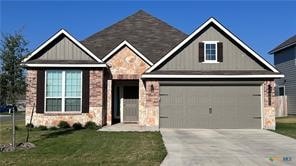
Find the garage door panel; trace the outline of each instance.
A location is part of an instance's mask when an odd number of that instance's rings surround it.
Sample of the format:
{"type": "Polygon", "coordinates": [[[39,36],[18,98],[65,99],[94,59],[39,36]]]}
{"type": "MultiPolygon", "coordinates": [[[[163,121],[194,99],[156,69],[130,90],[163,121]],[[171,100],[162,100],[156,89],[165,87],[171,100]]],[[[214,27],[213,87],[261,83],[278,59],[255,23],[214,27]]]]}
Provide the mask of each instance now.
{"type": "Polygon", "coordinates": [[[160,90],[160,94],[166,93],[165,95],[161,95],[160,106],[160,116],[167,116],[167,118],[160,118],[160,127],[167,128],[261,128],[260,109],[261,109],[260,102],[260,86],[256,85],[252,86],[215,85],[211,86],[192,85],[188,86],[184,85],[161,85],[160,90]]]}

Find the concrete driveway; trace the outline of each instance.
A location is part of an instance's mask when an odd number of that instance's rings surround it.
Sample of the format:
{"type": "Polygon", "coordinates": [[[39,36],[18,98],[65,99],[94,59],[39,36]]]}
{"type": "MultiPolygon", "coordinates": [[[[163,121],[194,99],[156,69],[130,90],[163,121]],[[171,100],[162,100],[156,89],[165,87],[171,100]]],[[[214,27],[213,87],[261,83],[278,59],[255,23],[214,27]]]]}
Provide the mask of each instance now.
{"type": "Polygon", "coordinates": [[[288,137],[264,130],[246,130],[216,129],[218,130],[202,129],[161,129],[164,142],[168,152],[167,156],[161,165],[228,165],[253,165],[296,165],[296,140],[288,137]]]}

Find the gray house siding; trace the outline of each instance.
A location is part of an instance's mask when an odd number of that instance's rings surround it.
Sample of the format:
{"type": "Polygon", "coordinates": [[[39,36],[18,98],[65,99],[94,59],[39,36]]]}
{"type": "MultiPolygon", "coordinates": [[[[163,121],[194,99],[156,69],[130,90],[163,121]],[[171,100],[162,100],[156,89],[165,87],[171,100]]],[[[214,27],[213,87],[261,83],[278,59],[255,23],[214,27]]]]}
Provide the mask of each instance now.
{"type": "MultiPolygon", "coordinates": [[[[275,65],[279,71],[285,75],[285,78],[276,80],[277,87],[278,86],[285,85],[285,92],[288,97],[287,98],[288,102],[287,100],[288,113],[291,114],[296,114],[296,46],[295,46],[283,50],[279,52],[276,52],[274,57],[275,65]]],[[[277,89],[277,95],[278,93],[278,87],[277,89]]]]}
{"type": "Polygon", "coordinates": [[[42,52],[33,60],[31,61],[38,61],[42,62],[47,61],[63,61],[67,60],[76,61],[83,61],[96,62],[91,57],[82,50],[69,39],[67,37],[61,36],[63,37],[59,37],[54,43],[54,44],[45,49],[46,50],[42,52]]]}
{"type": "Polygon", "coordinates": [[[211,26],[204,32],[194,40],[186,47],[165,64],[158,70],[266,70],[239,48],[232,42],[217,30],[211,26]],[[218,41],[223,43],[223,62],[211,64],[209,63],[203,63],[199,62],[199,43],[204,41],[218,41]]]}

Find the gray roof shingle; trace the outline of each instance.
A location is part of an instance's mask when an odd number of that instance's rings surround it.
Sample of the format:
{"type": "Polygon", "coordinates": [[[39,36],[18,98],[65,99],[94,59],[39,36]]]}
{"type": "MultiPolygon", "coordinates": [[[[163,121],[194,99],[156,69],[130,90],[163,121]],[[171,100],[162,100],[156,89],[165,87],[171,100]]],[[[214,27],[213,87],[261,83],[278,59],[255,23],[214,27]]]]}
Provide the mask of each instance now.
{"type": "Polygon", "coordinates": [[[161,58],[178,44],[185,39],[188,35],[175,28],[160,20],[141,10],[134,14],[122,20],[103,30],[92,35],[81,42],[85,46],[94,53],[97,57],[101,59],[105,56],[125,40],[135,47],[139,51],[147,58],[153,63],[157,62],[161,58]]]}
{"type": "Polygon", "coordinates": [[[281,50],[289,46],[291,46],[295,44],[296,44],[296,35],[295,35],[291,37],[276,47],[269,52],[271,54],[272,54],[281,50]]]}

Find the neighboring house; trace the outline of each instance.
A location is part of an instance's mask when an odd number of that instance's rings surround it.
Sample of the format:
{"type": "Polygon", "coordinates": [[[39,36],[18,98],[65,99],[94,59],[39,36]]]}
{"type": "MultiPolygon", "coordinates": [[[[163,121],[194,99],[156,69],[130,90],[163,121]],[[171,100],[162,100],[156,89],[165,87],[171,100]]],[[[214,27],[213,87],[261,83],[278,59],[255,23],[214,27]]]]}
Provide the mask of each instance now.
{"type": "Polygon", "coordinates": [[[274,54],[274,61],[275,65],[285,76],[285,78],[280,79],[276,81],[276,95],[281,96],[287,95],[287,102],[288,114],[296,114],[296,35],[293,36],[279,45],[269,52],[270,54],[274,54]]]}
{"type": "Polygon", "coordinates": [[[39,47],[22,62],[28,71],[27,80],[28,85],[27,92],[26,123],[28,123],[34,106],[36,112],[33,116],[33,124],[36,126],[40,125],[53,126],[64,120],[72,124],[76,122],[85,123],[89,121],[93,121],[100,125],[111,125],[119,122],[136,123],[143,126],[150,126],[164,128],[275,128],[274,104],[274,79],[284,77],[272,66],[212,17],[198,28],[189,36],[184,33],[143,11],[140,11],[80,42],[63,29],[57,33],[39,47]]]}

